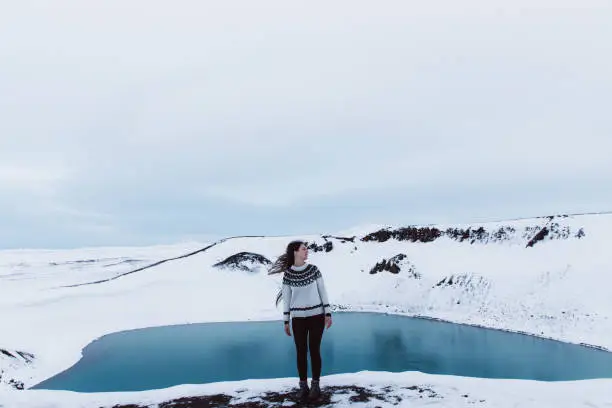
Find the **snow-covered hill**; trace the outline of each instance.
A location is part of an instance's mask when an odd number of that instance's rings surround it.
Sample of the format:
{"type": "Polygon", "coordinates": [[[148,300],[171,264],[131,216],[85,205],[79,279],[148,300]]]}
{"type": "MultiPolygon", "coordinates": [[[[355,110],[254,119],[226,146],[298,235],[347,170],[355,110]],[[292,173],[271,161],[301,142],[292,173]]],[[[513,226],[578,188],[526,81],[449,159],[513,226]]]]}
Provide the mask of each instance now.
{"type": "Polygon", "coordinates": [[[400,313],[516,331],[577,343],[612,349],[612,298],[609,293],[612,256],[607,251],[612,235],[612,213],[569,216],[556,216],[468,225],[434,225],[353,230],[348,234],[295,237],[250,237],[230,238],[214,243],[192,243],[167,247],[133,248],[99,248],[65,251],[0,251],[0,309],[2,333],[0,344],[1,387],[7,392],[32,393],[36,391],[10,391],[22,385],[26,388],[70,366],[79,359],[81,349],[94,339],[108,333],[127,329],[180,323],[280,319],[281,314],[273,302],[281,277],[267,275],[266,269],[292,238],[304,238],[311,244],[310,262],[318,265],[325,279],[334,310],[362,310],[400,313]]]}

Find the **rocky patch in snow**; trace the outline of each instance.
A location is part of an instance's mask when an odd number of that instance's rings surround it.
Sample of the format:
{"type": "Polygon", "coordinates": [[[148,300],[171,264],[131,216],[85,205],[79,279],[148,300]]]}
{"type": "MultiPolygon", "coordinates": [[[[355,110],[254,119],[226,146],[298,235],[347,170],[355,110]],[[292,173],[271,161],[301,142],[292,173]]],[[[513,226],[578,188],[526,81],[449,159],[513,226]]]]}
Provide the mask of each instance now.
{"type": "Polygon", "coordinates": [[[567,217],[561,217],[550,216],[545,218],[544,225],[533,225],[525,226],[521,232],[511,225],[503,225],[489,231],[484,227],[452,228],[442,229],[435,227],[405,227],[393,229],[384,228],[361,237],[362,242],[385,242],[391,239],[402,241],[428,243],[444,237],[460,242],[468,242],[472,244],[484,244],[510,241],[519,239],[527,243],[527,247],[531,247],[538,242],[547,239],[564,239],[575,238],[579,239],[585,236],[584,228],[580,228],[574,232],[570,227],[554,220],[567,217]]]}
{"type": "Polygon", "coordinates": [[[481,276],[469,273],[464,273],[460,274],[453,274],[442,279],[432,288],[435,291],[444,291],[448,294],[437,299],[437,302],[447,302],[448,305],[471,304],[480,304],[488,297],[491,287],[491,282],[481,276]]]}
{"type": "Polygon", "coordinates": [[[35,358],[32,354],[26,352],[14,350],[0,349],[0,364],[3,368],[0,371],[0,386],[7,385],[11,388],[22,390],[24,389],[24,382],[16,378],[10,373],[19,372],[23,373],[23,368],[32,364],[35,358]]]}
{"type": "Polygon", "coordinates": [[[272,262],[262,255],[249,252],[240,252],[229,257],[213,265],[215,268],[236,270],[248,272],[257,272],[266,267],[272,264],[272,262]]]}
{"type": "Polygon", "coordinates": [[[327,235],[323,235],[322,238],[326,240],[330,238],[333,239],[340,241],[342,243],[347,243],[349,242],[354,243],[356,238],[356,236],[348,237],[342,237],[327,235]]]}
{"type": "Polygon", "coordinates": [[[475,276],[472,274],[465,273],[463,274],[453,274],[444,278],[435,285],[437,287],[444,287],[448,286],[461,287],[467,289],[471,291],[479,289],[487,289],[490,287],[490,283],[483,277],[479,276],[475,276]]]}
{"type": "Polygon", "coordinates": [[[454,240],[461,242],[467,241],[471,244],[479,243],[481,244],[499,242],[510,241],[514,236],[516,232],[515,228],[511,226],[504,226],[492,231],[487,231],[483,226],[476,228],[469,228],[465,229],[455,228],[449,228],[444,231],[444,235],[454,240]]]}
{"type": "Polygon", "coordinates": [[[579,239],[585,236],[583,228],[580,228],[576,233],[572,233],[569,226],[562,226],[558,223],[554,222],[555,223],[551,222],[539,230],[527,243],[527,247],[533,247],[536,243],[545,239],[567,239],[573,237],[579,239]]]}
{"type": "MultiPolygon", "coordinates": [[[[281,391],[271,391],[258,395],[247,395],[246,390],[237,390],[236,395],[218,394],[202,396],[185,397],[158,403],[158,408],[219,408],[223,407],[244,408],[262,408],[304,406],[312,407],[347,406],[358,403],[368,403],[376,405],[384,404],[386,406],[401,406],[412,403],[410,400],[417,399],[421,400],[428,399],[438,402],[444,398],[431,388],[422,386],[386,387],[378,388],[353,385],[332,386],[321,387],[321,396],[319,400],[306,403],[300,402],[297,396],[297,388],[281,391]]],[[[115,405],[111,408],[146,408],[146,406],[130,404],[128,405],[115,405]]],[[[468,394],[463,397],[468,399],[468,394]]]]}
{"type": "Polygon", "coordinates": [[[0,370],[0,384],[4,384],[3,383],[7,385],[11,388],[18,390],[23,390],[24,388],[24,383],[21,381],[11,378],[5,378],[5,374],[3,370],[0,370]]]}
{"type": "Polygon", "coordinates": [[[323,244],[319,245],[313,242],[309,243],[308,242],[307,248],[312,251],[316,253],[317,252],[331,252],[333,249],[333,243],[330,241],[325,240],[327,241],[323,244]]]}
{"type": "Polygon", "coordinates": [[[392,229],[383,229],[369,234],[360,239],[364,242],[385,242],[390,239],[394,239],[400,241],[423,242],[430,242],[434,241],[442,235],[442,231],[434,227],[402,227],[404,228],[392,229]]]}
{"type": "Polygon", "coordinates": [[[387,271],[393,274],[398,274],[401,272],[406,275],[413,278],[419,279],[421,276],[417,271],[415,265],[407,259],[407,255],[402,253],[401,253],[394,256],[389,259],[384,259],[376,264],[369,272],[371,274],[375,274],[380,272],[387,271]]]}

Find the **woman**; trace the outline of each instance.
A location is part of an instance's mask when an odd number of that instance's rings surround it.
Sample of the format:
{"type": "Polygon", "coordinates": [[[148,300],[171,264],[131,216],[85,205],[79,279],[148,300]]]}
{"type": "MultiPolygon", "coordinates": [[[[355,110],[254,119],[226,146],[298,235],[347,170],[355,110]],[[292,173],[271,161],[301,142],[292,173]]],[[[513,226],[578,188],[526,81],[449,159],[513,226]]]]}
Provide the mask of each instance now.
{"type": "Polygon", "coordinates": [[[312,264],[307,264],[308,249],[304,241],[292,241],[287,245],[285,254],[278,258],[270,270],[269,274],[283,273],[282,289],[277,296],[276,305],[283,299],[284,331],[290,337],[292,328],[297,357],[297,367],[299,376],[300,396],[301,400],[316,399],[320,396],[320,388],[319,384],[322,365],[320,348],[324,327],[330,328],[332,324],[331,312],[327,294],[322,275],[318,268],[312,264]],[[307,382],[307,354],[310,350],[312,374],[311,388],[307,382]]]}

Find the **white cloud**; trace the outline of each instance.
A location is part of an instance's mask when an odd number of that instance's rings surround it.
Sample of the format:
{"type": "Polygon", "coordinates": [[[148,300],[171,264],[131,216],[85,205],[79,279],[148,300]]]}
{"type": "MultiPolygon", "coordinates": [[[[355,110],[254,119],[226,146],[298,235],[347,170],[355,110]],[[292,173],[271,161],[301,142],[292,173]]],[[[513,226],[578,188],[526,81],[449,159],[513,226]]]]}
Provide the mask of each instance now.
{"type": "Polygon", "coordinates": [[[20,188],[26,188],[34,185],[58,182],[62,177],[61,170],[34,165],[35,166],[29,166],[17,164],[8,165],[5,163],[0,165],[0,185],[5,187],[20,188]]]}
{"type": "Polygon", "coordinates": [[[71,212],[110,218],[114,215],[82,203],[93,189],[118,197],[130,190],[188,191],[192,199],[224,198],[240,203],[275,206],[377,188],[419,189],[506,183],[518,189],[524,183],[570,180],[579,184],[612,179],[607,153],[611,148],[612,121],[606,111],[612,101],[612,58],[607,51],[612,33],[612,5],[607,1],[440,1],[411,4],[399,1],[369,2],[217,2],[107,1],[97,3],[59,0],[52,3],[24,1],[3,8],[0,25],[0,89],[0,193],[15,203],[30,201],[34,190],[45,197],[45,205],[38,206],[41,216],[61,207],[71,212]]]}

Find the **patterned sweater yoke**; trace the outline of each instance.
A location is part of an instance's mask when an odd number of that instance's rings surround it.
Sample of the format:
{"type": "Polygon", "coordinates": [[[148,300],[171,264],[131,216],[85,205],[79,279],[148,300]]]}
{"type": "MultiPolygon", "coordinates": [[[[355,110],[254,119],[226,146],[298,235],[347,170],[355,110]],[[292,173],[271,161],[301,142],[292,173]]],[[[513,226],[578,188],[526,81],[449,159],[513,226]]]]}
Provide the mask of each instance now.
{"type": "Polygon", "coordinates": [[[304,270],[298,270],[288,269],[284,274],[283,279],[283,283],[290,286],[301,287],[309,285],[317,279],[322,277],[321,273],[317,267],[313,265],[309,264],[304,270]]]}

